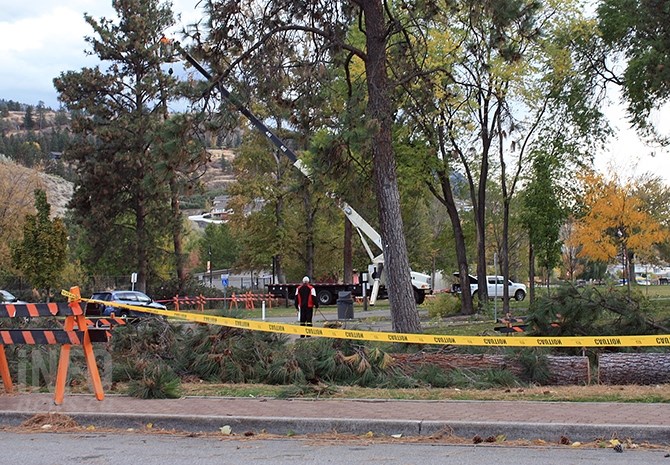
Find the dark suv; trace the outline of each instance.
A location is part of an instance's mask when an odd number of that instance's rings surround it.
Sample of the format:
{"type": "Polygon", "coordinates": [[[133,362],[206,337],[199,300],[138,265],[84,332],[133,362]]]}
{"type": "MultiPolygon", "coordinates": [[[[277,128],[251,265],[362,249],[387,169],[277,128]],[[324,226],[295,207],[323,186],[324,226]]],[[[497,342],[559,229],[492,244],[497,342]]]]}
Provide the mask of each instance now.
{"type": "MultiPolygon", "coordinates": [[[[166,306],[154,301],[147,295],[139,291],[119,290],[96,292],[90,297],[93,300],[116,303],[135,306],[146,307],[162,310],[166,310],[166,306]]],[[[124,308],[111,306],[100,303],[87,302],[85,312],[87,316],[110,316],[113,312],[116,316],[125,317],[132,316],[130,317],[147,316],[149,314],[124,308]]]]}

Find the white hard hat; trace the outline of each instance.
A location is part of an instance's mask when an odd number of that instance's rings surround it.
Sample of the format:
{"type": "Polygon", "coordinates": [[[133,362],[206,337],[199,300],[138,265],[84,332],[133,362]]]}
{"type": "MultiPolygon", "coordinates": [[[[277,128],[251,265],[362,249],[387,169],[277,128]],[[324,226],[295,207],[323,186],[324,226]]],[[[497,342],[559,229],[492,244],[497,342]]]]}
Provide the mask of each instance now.
{"type": "Polygon", "coordinates": [[[303,276],[302,282],[304,283],[308,283],[310,281],[309,277],[305,276],[304,278],[303,276]]]}

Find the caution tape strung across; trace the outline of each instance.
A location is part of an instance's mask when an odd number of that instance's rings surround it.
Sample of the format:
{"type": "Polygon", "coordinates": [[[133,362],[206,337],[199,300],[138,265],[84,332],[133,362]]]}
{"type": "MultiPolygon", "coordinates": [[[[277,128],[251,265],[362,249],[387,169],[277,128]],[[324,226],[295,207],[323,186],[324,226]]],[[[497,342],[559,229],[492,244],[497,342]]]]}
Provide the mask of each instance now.
{"type": "MultiPolygon", "coordinates": [[[[106,302],[88,299],[80,299],[86,302],[102,303],[106,305],[188,321],[243,329],[288,334],[382,342],[445,345],[523,347],[602,347],[611,346],[630,347],[653,346],[670,346],[670,335],[601,336],[541,337],[521,335],[512,337],[498,336],[459,336],[367,331],[347,329],[340,329],[302,326],[290,324],[242,319],[157,309],[106,302]]],[[[63,295],[68,296],[63,290],[63,295]]]]}

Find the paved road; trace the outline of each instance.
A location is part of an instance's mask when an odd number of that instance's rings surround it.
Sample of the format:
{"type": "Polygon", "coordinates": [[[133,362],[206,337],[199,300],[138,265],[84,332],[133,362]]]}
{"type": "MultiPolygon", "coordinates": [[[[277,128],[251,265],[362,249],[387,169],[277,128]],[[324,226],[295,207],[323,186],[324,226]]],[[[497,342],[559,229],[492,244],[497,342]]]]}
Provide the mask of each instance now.
{"type": "Polygon", "coordinates": [[[630,438],[637,443],[670,444],[670,404],[593,403],[507,401],[421,401],[330,399],[292,399],[197,397],[146,400],[109,394],[103,401],[98,401],[91,395],[68,395],[61,406],[54,406],[52,394],[21,394],[0,394],[0,425],[17,426],[36,415],[53,412],[71,416],[80,426],[87,426],[142,429],[149,423],[160,429],[196,432],[217,432],[223,426],[230,426],[234,434],[266,432],[281,435],[337,432],[358,435],[369,433],[387,436],[400,434],[405,437],[454,436],[470,441],[476,436],[485,438],[503,435],[508,439],[543,440],[557,445],[563,436],[569,441],[591,442],[597,439],[630,438]]]}
{"type": "Polygon", "coordinates": [[[26,465],[61,464],[68,465],[89,464],[142,465],[251,464],[287,465],[306,464],[327,464],[340,465],[363,464],[406,465],[469,465],[484,464],[509,465],[564,465],[569,464],[592,465],[635,465],[667,462],[664,451],[639,449],[616,453],[611,449],[585,449],[549,447],[517,448],[493,446],[463,446],[442,444],[376,443],[372,441],[337,441],[285,439],[265,440],[232,439],[136,434],[55,434],[50,433],[18,434],[0,432],[4,462],[26,465]]]}

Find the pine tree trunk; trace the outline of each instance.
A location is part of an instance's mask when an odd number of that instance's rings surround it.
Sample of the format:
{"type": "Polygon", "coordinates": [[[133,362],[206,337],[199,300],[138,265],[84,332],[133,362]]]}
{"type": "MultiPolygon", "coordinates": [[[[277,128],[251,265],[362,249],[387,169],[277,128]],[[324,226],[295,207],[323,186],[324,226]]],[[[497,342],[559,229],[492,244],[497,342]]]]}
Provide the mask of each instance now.
{"type": "Polygon", "coordinates": [[[136,285],[136,290],[143,292],[147,292],[148,269],[148,243],[146,227],[146,207],[143,193],[137,193],[136,218],[136,235],[137,265],[138,279],[136,285]]]}
{"type": "Polygon", "coordinates": [[[391,91],[387,74],[386,59],[386,51],[388,32],[387,25],[381,0],[366,0],[359,3],[364,12],[366,35],[367,57],[365,64],[368,93],[368,125],[374,128],[371,144],[381,235],[384,242],[385,272],[390,304],[393,330],[397,332],[416,333],[422,331],[410,278],[410,269],[400,207],[400,198],[397,179],[396,164],[392,143],[392,125],[393,111],[390,97],[391,91]]]}
{"type": "MultiPolygon", "coordinates": [[[[509,279],[509,222],[510,202],[508,195],[507,188],[504,187],[503,214],[503,221],[502,242],[500,262],[502,266],[503,284],[503,313],[508,314],[510,311],[510,302],[509,287],[507,283],[509,279]]],[[[498,275],[496,269],[494,274],[498,275]]],[[[505,183],[503,180],[503,184],[505,187],[505,183]]]]}
{"type": "Polygon", "coordinates": [[[172,226],[172,231],[174,252],[176,272],[177,276],[179,293],[181,294],[186,280],[185,266],[185,259],[182,244],[182,216],[179,204],[179,194],[177,184],[173,175],[172,175],[169,182],[171,194],[172,226]]]}
{"type": "Polygon", "coordinates": [[[451,221],[454,238],[459,274],[459,279],[461,290],[461,314],[468,315],[474,313],[472,296],[470,292],[469,275],[469,269],[467,257],[467,249],[466,242],[459,213],[453,193],[452,187],[448,172],[441,170],[439,174],[444,204],[451,221]]]}

